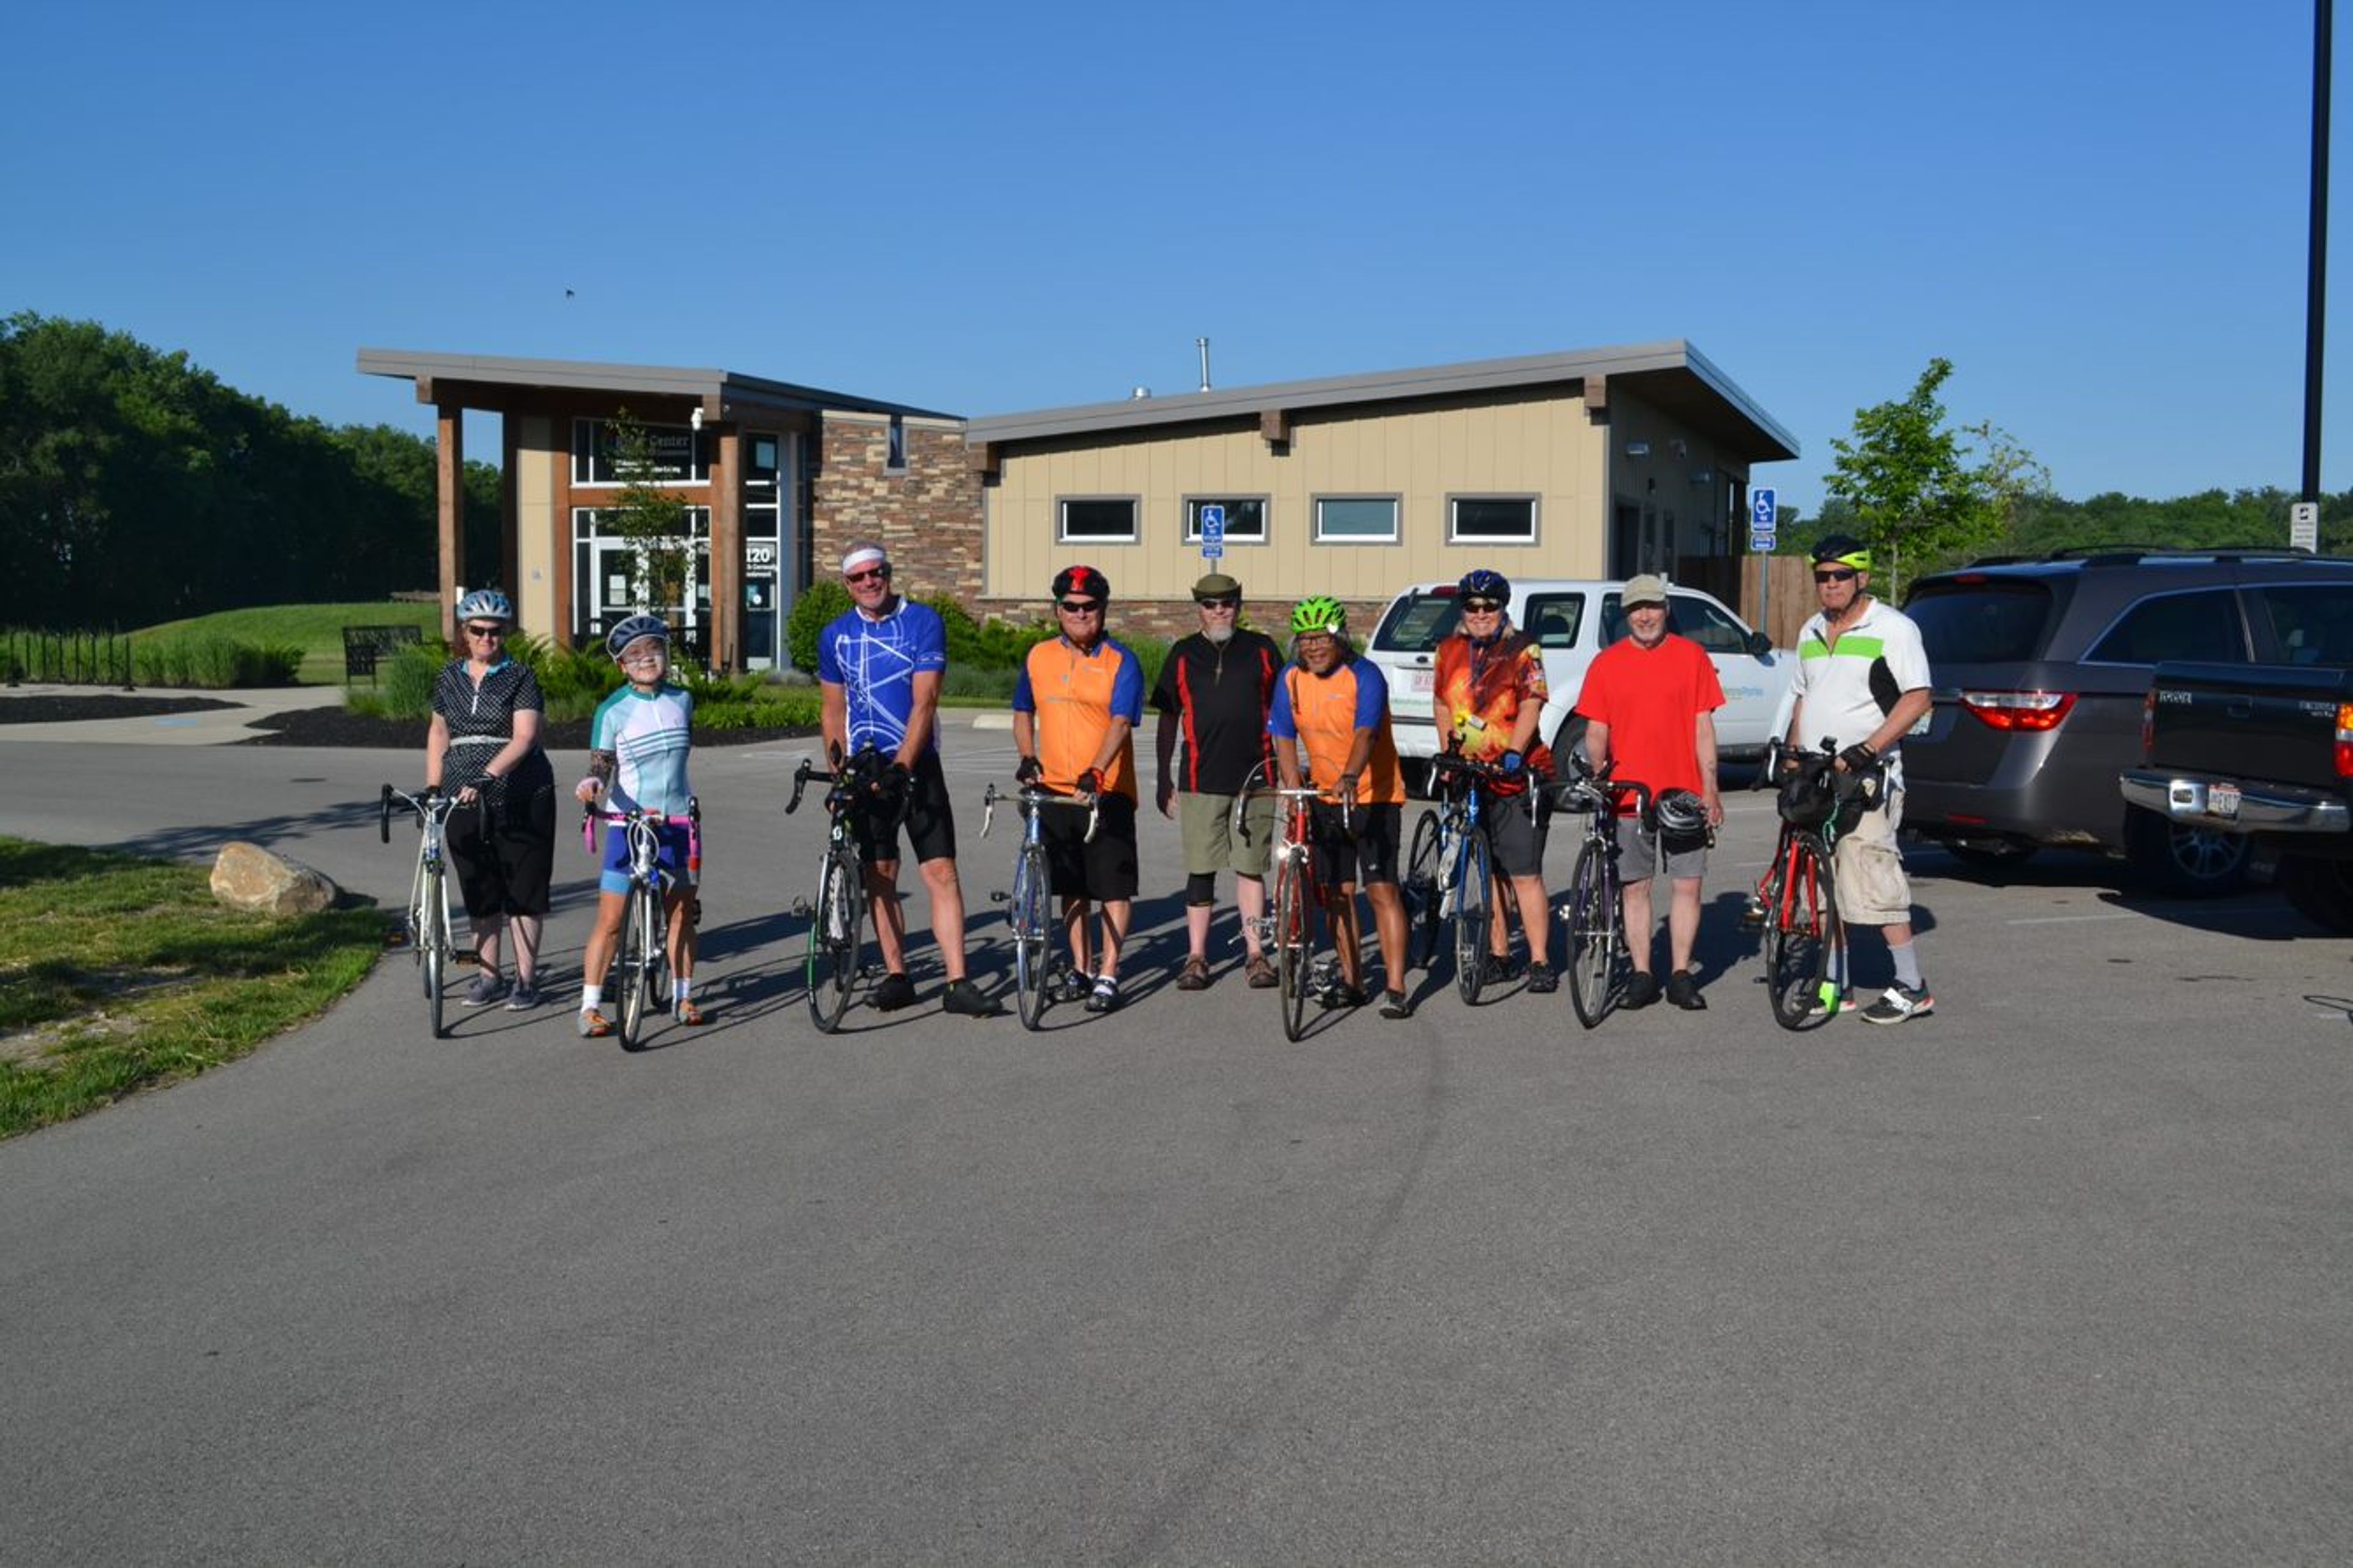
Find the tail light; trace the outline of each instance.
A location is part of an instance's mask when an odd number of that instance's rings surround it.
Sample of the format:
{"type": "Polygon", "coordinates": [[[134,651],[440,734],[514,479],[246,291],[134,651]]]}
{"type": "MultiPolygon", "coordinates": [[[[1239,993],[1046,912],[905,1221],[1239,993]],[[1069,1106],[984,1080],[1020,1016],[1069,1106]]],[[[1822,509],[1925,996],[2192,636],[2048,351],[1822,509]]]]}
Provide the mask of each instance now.
{"type": "Polygon", "coordinates": [[[2140,731],[2140,754],[2144,762],[2149,761],[2153,756],[2154,726],[2156,707],[2154,685],[2144,696],[2142,719],[2140,731]]]}
{"type": "Polygon", "coordinates": [[[2077,698],[2073,692],[1963,690],[1959,703],[1970,714],[1991,728],[2001,731],[2047,731],[2055,729],[2071,710],[2077,698]]]}
{"type": "Polygon", "coordinates": [[[2341,778],[2353,778],[2353,703],[2339,704],[2337,713],[2334,752],[2336,774],[2341,778]]]}

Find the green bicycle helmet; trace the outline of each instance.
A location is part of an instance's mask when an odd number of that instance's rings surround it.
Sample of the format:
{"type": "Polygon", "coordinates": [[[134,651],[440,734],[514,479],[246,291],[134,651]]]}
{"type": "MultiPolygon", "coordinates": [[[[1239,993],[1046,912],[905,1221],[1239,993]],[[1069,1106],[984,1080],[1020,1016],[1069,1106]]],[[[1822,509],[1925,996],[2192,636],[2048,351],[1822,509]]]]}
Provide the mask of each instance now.
{"type": "Polygon", "coordinates": [[[1341,635],[1345,631],[1346,616],[1345,606],[1334,597],[1317,595],[1302,600],[1295,606],[1291,616],[1291,629],[1294,635],[1314,634],[1341,635]]]}

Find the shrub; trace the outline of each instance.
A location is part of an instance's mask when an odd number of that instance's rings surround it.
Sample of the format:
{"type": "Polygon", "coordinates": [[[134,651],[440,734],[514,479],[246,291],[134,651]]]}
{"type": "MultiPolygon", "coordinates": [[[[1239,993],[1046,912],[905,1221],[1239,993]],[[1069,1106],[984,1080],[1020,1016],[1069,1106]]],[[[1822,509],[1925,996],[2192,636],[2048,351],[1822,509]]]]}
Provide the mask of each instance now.
{"type": "Polygon", "coordinates": [[[424,722],[430,718],[433,688],[450,654],[438,640],[404,646],[378,663],[378,683],[367,705],[358,700],[364,694],[356,690],[347,691],[347,700],[355,711],[372,711],[383,717],[424,722]]]}
{"type": "Polygon", "coordinates": [[[717,700],[707,708],[698,699],[694,720],[697,728],[722,731],[752,728],[814,727],[819,722],[820,697],[815,689],[804,688],[769,688],[757,697],[717,700]]]}
{"type": "Polygon", "coordinates": [[[253,643],[217,635],[200,635],[163,640],[133,641],[132,655],[132,674],[140,685],[214,689],[294,685],[304,652],[299,645],[253,643]]]}
{"type": "Polygon", "coordinates": [[[788,616],[786,634],[789,658],[795,668],[812,673],[818,668],[818,639],[824,626],[851,607],[851,598],[843,584],[822,578],[799,596],[788,616]]]}

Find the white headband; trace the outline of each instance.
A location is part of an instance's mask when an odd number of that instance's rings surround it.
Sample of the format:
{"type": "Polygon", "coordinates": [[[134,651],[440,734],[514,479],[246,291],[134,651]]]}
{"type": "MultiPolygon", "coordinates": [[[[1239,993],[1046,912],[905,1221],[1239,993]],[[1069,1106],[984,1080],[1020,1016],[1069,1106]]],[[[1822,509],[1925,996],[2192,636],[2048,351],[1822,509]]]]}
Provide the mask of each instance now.
{"type": "Polygon", "coordinates": [[[879,546],[866,546],[850,552],[841,560],[840,570],[845,576],[860,567],[870,564],[889,564],[886,552],[879,546]]]}

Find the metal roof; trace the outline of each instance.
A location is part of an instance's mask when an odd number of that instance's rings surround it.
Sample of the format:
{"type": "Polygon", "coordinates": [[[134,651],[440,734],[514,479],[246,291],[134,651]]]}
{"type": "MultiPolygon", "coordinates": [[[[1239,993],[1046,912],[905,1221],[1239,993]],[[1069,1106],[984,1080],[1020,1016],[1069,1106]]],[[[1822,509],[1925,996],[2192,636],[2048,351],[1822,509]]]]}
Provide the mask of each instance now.
{"type": "Polygon", "coordinates": [[[1783,460],[1799,456],[1798,440],[1699,351],[1682,339],[1654,343],[1575,351],[1142,398],[975,418],[965,426],[967,445],[998,444],[1187,423],[1256,416],[1264,412],[1421,399],[1579,382],[1595,377],[1627,383],[1630,391],[1703,428],[1713,426],[1751,462],[1783,460]]]}
{"type": "Polygon", "coordinates": [[[956,420],[956,415],[714,369],[619,364],[362,348],[356,357],[360,374],[493,386],[672,396],[699,403],[721,419],[758,409],[854,412],[956,420]]]}

